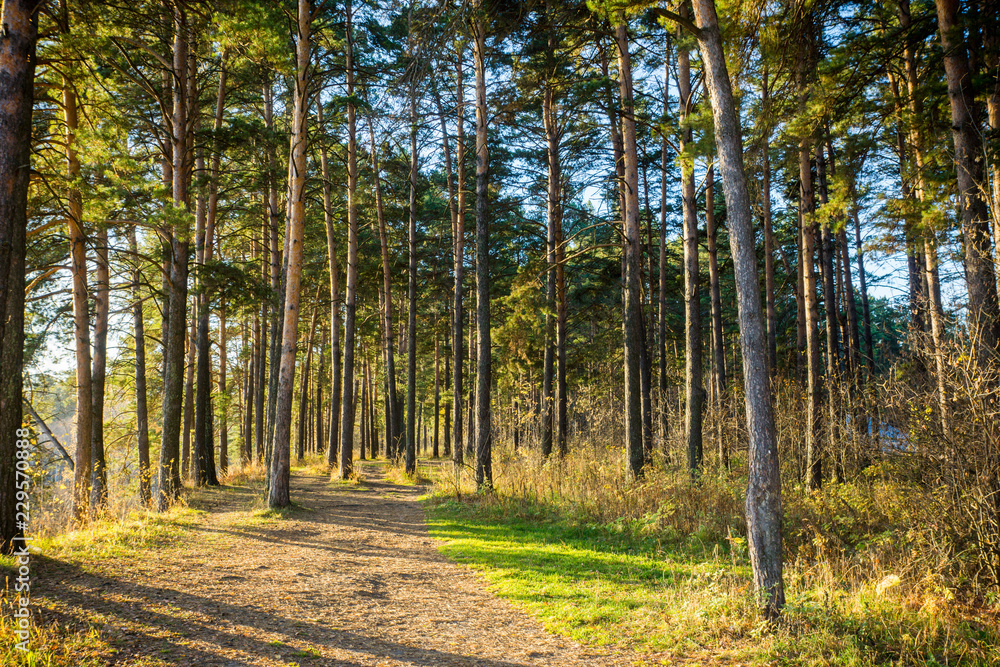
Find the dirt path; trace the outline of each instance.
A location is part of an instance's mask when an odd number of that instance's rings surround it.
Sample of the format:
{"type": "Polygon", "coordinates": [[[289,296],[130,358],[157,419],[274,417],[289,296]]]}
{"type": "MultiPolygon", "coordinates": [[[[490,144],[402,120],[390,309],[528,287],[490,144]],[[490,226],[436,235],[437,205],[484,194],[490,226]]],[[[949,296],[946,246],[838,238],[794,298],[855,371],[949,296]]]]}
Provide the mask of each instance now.
{"type": "Polygon", "coordinates": [[[199,507],[208,513],[184,534],[185,540],[141,552],[140,557],[81,566],[54,560],[40,562],[33,594],[42,601],[40,615],[78,626],[86,620],[117,648],[107,664],[208,666],[281,665],[462,665],[488,667],[527,665],[630,665],[640,663],[640,656],[586,647],[546,633],[536,621],[490,594],[474,574],[442,557],[425,527],[423,511],[416,499],[424,489],[384,483],[379,466],[367,464],[362,485],[331,485],[322,477],[296,474],[292,478],[293,499],[304,508],[280,520],[251,520],[247,510],[254,493],[243,487],[202,493],[199,507]]]}

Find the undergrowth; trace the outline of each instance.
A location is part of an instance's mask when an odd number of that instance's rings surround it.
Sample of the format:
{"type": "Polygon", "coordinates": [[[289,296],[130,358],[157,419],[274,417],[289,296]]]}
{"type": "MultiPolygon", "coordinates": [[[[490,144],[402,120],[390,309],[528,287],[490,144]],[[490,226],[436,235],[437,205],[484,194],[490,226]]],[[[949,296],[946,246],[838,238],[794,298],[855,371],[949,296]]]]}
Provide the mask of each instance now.
{"type": "Polygon", "coordinates": [[[787,486],[784,493],[785,577],[787,603],[781,623],[771,627],[759,612],[753,595],[743,506],[744,476],[707,474],[695,485],[683,470],[651,470],[641,483],[629,483],[620,473],[622,463],[617,452],[580,451],[563,460],[504,454],[497,456],[493,490],[477,494],[467,474],[458,481],[443,470],[426,502],[432,532],[444,541],[444,553],[481,571],[494,590],[541,619],[549,629],[594,644],[616,643],[686,658],[787,665],[913,665],[1000,664],[1000,628],[993,610],[966,583],[962,558],[934,516],[936,504],[918,489],[899,482],[897,473],[878,464],[850,484],[831,484],[818,493],[787,486]]]}

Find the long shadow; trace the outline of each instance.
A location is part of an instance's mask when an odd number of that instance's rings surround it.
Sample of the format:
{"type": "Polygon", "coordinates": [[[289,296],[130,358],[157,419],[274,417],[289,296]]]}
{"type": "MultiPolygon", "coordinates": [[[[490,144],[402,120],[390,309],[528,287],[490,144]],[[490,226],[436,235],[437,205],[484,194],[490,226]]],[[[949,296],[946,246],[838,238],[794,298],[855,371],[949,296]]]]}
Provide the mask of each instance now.
{"type": "MultiPolygon", "coordinates": [[[[42,620],[57,620],[74,625],[94,614],[118,617],[121,623],[110,622],[103,629],[104,636],[116,644],[120,655],[152,655],[169,664],[187,667],[191,665],[249,665],[244,659],[231,659],[182,644],[183,636],[167,639],[151,636],[151,628],[177,634],[178,626],[192,635],[195,631],[210,643],[229,646],[252,656],[269,659],[284,652],[283,658],[292,657],[293,646],[278,647],[237,631],[231,632],[212,624],[178,619],[150,608],[150,600],[169,601],[170,605],[184,611],[206,613],[206,608],[214,608],[213,618],[228,617],[236,624],[259,630],[284,635],[290,645],[308,644],[312,646],[338,648],[380,660],[390,659],[420,665],[474,665],[478,667],[521,667],[524,663],[470,657],[439,650],[400,643],[373,634],[362,634],[276,614],[257,607],[234,605],[220,599],[201,596],[180,589],[150,586],[87,571],[68,563],[39,556],[34,561],[37,574],[36,595],[60,603],[80,614],[73,617],[47,609],[38,612],[42,620]],[[124,601],[104,597],[98,592],[110,591],[132,598],[124,601]],[[127,624],[141,622],[148,630],[137,632],[126,629],[127,624]],[[301,629],[309,630],[308,640],[295,635],[301,629]],[[151,647],[150,643],[168,647],[167,654],[151,647]]],[[[372,663],[337,660],[335,664],[352,666],[372,663]]],[[[314,664],[329,664],[326,658],[314,664]]]]}

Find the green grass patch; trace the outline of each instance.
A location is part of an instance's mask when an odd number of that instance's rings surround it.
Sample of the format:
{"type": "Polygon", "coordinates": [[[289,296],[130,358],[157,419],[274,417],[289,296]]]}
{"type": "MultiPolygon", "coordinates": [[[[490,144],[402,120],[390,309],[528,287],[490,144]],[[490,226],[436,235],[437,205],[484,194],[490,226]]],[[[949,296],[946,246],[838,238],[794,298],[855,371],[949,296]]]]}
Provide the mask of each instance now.
{"type": "Polygon", "coordinates": [[[133,511],[121,518],[103,518],[92,521],[84,526],[55,536],[36,536],[31,543],[31,549],[53,558],[83,561],[95,561],[113,558],[134,557],[139,551],[179,539],[187,528],[198,524],[205,515],[204,511],[177,504],[167,512],[133,511]]]}
{"type": "Polygon", "coordinates": [[[481,571],[493,590],[542,620],[548,630],[599,646],[620,643],[644,649],[678,654],[696,651],[709,644],[719,645],[720,635],[716,624],[707,623],[706,608],[717,617],[745,618],[750,599],[746,594],[747,568],[741,563],[734,563],[722,549],[715,549],[716,558],[695,558],[702,548],[685,544],[662,544],[650,539],[637,544],[607,527],[568,524],[540,509],[514,516],[488,500],[474,499],[469,502],[447,501],[427,502],[430,533],[445,542],[440,549],[451,558],[481,571]]]}
{"type": "Polygon", "coordinates": [[[1000,665],[1000,634],[996,624],[975,612],[966,613],[959,607],[929,595],[916,600],[876,584],[853,588],[816,575],[815,567],[786,566],[787,609],[779,626],[769,626],[759,612],[752,595],[749,565],[741,539],[712,543],[697,535],[682,537],[670,532],[651,533],[615,522],[602,525],[580,523],[563,517],[549,506],[488,496],[473,496],[464,501],[431,496],[425,499],[429,527],[444,554],[479,571],[493,591],[539,619],[548,630],[593,645],[616,644],[705,664],[830,665],[1000,665]]]}

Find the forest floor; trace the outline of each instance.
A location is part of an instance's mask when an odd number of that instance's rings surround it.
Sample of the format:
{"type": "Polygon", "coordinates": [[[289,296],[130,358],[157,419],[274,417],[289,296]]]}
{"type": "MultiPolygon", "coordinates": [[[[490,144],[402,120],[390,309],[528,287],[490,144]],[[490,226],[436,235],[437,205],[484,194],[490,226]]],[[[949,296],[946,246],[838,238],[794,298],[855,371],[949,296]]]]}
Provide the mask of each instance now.
{"type": "Polygon", "coordinates": [[[397,485],[386,480],[383,464],[361,462],[361,482],[333,483],[313,469],[295,469],[291,483],[295,507],[281,512],[268,512],[261,506],[259,485],[245,483],[194,492],[188,496],[188,508],[141,535],[119,539],[112,548],[98,548],[92,539],[71,548],[47,548],[32,560],[32,595],[39,642],[48,647],[38,664],[158,666],[463,665],[486,667],[661,664],[663,656],[633,654],[613,647],[590,647],[547,633],[537,621],[489,592],[478,574],[445,558],[427,529],[419,497],[427,491],[423,485],[397,485]]]}

